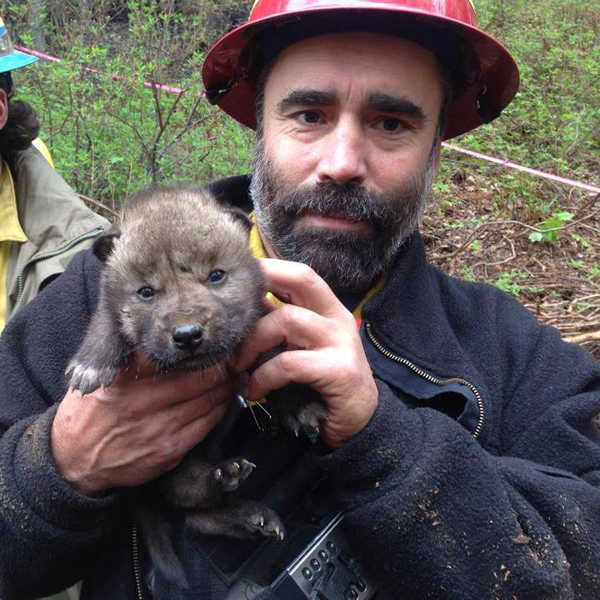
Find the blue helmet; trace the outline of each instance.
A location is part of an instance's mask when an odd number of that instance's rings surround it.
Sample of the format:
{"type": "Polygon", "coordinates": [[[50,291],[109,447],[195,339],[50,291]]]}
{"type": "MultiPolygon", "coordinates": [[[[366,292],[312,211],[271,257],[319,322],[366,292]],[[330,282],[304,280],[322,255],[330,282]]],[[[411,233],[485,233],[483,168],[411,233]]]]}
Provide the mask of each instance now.
{"type": "Polygon", "coordinates": [[[15,50],[8,31],[1,17],[0,18],[0,74],[9,71],[21,68],[38,60],[38,58],[28,54],[15,50]]]}

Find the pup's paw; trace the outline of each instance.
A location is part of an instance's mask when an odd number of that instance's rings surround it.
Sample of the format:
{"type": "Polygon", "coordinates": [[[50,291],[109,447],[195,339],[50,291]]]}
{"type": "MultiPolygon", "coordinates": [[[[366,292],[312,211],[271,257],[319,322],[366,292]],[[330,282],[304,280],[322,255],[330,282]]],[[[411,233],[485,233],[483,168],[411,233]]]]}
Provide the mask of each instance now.
{"type": "Polygon", "coordinates": [[[239,486],[252,472],[257,465],[243,458],[233,458],[225,461],[220,464],[213,473],[214,478],[221,486],[224,491],[228,492],[236,490],[239,486]]]}
{"type": "Polygon", "coordinates": [[[278,515],[272,510],[254,501],[233,499],[231,503],[211,510],[189,511],[186,516],[186,525],[192,534],[198,534],[219,535],[244,539],[250,538],[259,534],[266,537],[271,537],[281,540],[285,538],[285,529],[278,515]]]}
{"type": "Polygon", "coordinates": [[[240,508],[240,512],[244,519],[239,523],[251,534],[259,533],[266,537],[273,537],[283,541],[285,537],[285,529],[278,515],[271,509],[258,503],[247,501],[240,508]]]}
{"type": "Polygon", "coordinates": [[[299,407],[296,412],[285,414],[283,421],[285,426],[297,437],[302,433],[308,437],[311,442],[315,443],[318,438],[320,430],[320,421],[325,418],[327,412],[324,404],[320,401],[312,401],[299,407]]]}
{"type": "Polygon", "coordinates": [[[78,390],[83,394],[90,393],[99,388],[109,386],[117,375],[118,370],[113,367],[104,367],[98,368],[93,366],[75,362],[69,364],[65,373],[70,388],[78,390]]]}

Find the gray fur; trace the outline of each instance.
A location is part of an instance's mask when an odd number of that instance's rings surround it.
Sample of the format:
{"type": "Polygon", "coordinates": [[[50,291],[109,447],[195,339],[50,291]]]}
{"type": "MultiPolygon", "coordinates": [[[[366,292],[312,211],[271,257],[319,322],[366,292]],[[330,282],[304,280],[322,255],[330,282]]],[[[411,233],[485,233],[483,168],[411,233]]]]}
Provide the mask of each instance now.
{"type": "MultiPolygon", "coordinates": [[[[257,262],[248,251],[249,222],[243,213],[218,203],[206,189],[163,188],[141,194],[128,205],[120,230],[115,227],[96,243],[95,250],[98,257],[106,261],[101,280],[99,303],[80,347],[65,371],[71,387],[89,393],[102,386],[109,386],[134,350],[139,350],[154,363],[159,371],[174,369],[203,369],[227,359],[263,312],[262,301],[265,291],[265,283],[257,262]]],[[[175,470],[146,485],[136,499],[134,508],[154,563],[167,577],[185,585],[185,574],[172,546],[169,525],[162,515],[164,508],[173,507],[187,511],[186,526],[195,532],[247,538],[256,532],[283,539],[284,530],[277,514],[259,504],[231,497],[233,493],[255,467],[242,457],[209,463],[204,443],[184,458],[175,470]]]]}

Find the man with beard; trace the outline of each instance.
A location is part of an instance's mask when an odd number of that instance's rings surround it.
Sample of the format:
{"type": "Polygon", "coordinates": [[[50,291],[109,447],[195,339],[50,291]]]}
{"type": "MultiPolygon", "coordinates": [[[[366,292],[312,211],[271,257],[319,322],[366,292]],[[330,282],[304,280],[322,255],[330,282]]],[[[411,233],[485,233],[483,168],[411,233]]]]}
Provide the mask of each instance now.
{"type": "MultiPolygon", "coordinates": [[[[600,368],[581,348],[563,343],[555,329],[541,326],[523,307],[497,289],[452,279],[427,264],[418,225],[439,160],[440,141],[469,130],[497,116],[517,91],[517,69],[505,48],[477,28],[469,1],[386,0],[283,2],[257,0],[248,22],[220,39],[207,56],[203,73],[209,99],[257,132],[257,151],[250,189],[245,176],[215,183],[215,195],[247,207],[252,197],[255,223],[250,239],[276,299],[239,350],[233,369],[242,373],[262,353],[276,347],[281,351],[255,369],[248,380],[247,397],[255,401],[289,383],[309,385],[327,406],[315,446],[283,436],[264,419],[259,433],[249,415],[241,417],[225,448],[258,464],[244,491],[277,509],[290,530],[300,516],[310,521],[341,509],[352,553],[382,598],[594,598],[600,561],[600,437],[592,419],[600,412],[600,368]]],[[[92,254],[82,253],[68,270],[9,327],[2,342],[0,473],[0,531],[6,550],[0,550],[0,597],[20,597],[50,591],[83,577],[85,598],[145,598],[145,552],[129,522],[124,490],[143,483],[174,467],[218,422],[236,389],[222,369],[156,375],[138,355],[110,387],[85,396],[66,390],[61,375],[95,303],[99,266],[92,254]]],[[[155,572],[152,584],[154,598],[292,598],[264,588],[274,578],[271,559],[242,544],[205,537],[189,539],[174,516],[173,539],[191,585],[186,590],[155,572]]],[[[347,588],[331,592],[336,580],[328,566],[311,562],[301,573],[307,598],[367,598],[358,574],[347,588]]],[[[345,557],[350,572],[358,563],[345,557]]]]}

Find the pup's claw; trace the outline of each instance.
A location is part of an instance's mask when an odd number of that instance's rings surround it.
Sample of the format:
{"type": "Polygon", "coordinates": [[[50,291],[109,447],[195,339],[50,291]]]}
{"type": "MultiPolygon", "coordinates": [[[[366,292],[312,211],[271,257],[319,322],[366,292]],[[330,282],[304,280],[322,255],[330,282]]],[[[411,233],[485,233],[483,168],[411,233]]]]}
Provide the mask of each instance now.
{"type": "Polygon", "coordinates": [[[87,365],[80,363],[70,363],[65,373],[69,384],[69,388],[79,390],[83,394],[87,394],[92,392],[101,387],[105,387],[109,386],[117,375],[117,369],[113,367],[105,367],[97,368],[91,365],[87,365]]]}
{"type": "Polygon", "coordinates": [[[223,490],[228,492],[236,490],[239,486],[252,472],[256,466],[255,464],[243,458],[235,458],[223,462],[217,470],[221,471],[221,478],[216,478],[221,484],[223,490]]]}
{"type": "Polygon", "coordinates": [[[302,406],[294,413],[286,414],[284,418],[284,424],[295,437],[299,439],[301,432],[313,443],[317,442],[320,431],[320,421],[326,417],[326,410],[322,402],[314,401],[302,406]]]}
{"type": "Polygon", "coordinates": [[[249,532],[257,532],[266,537],[273,537],[282,541],[285,536],[285,529],[281,521],[278,516],[274,511],[267,507],[252,503],[247,507],[253,509],[246,521],[246,527],[249,532]]]}

